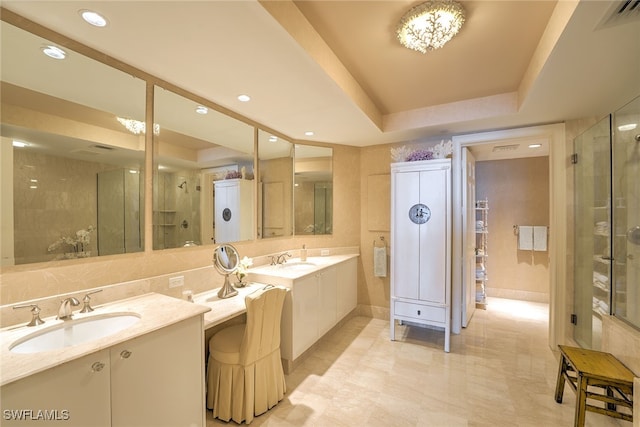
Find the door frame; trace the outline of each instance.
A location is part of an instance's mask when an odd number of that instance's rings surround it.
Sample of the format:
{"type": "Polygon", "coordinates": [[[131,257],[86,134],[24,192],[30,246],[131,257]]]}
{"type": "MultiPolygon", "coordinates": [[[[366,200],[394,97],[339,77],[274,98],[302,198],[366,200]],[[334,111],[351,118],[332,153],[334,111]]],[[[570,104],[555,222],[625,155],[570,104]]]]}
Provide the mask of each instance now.
{"type": "Polygon", "coordinates": [[[519,140],[535,138],[546,138],[549,145],[549,191],[550,197],[549,228],[549,284],[550,288],[549,317],[549,346],[555,350],[558,344],[565,344],[568,315],[567,298],[568,287],[567,278],[567,213],[572,202],[567,197],[567,174],[570,173],[564,123],[554,124],[454,136],[452,140],[453,144],[452,188],[453,194],[452,315],[452,333],[460,333],[462,324],[463,284],[463,274],[464,256],[463,237],[464,229],[462,207],[462,186],[466,186],[466,176],[462,177],[462,147],[484,144],[497,141],[513,143],[519,140]]]}

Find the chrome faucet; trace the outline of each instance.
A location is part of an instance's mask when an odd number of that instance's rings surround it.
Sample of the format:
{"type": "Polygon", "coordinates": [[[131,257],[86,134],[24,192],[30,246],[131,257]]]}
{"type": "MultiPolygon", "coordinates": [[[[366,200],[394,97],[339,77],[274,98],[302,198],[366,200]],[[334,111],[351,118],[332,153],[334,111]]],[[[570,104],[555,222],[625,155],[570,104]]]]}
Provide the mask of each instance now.
{"type": "Polygon", "coordinates": [[[81,303],[74,297],[70,297],[63,300],[60,306],[57,319],[64,320],[71,320],[73,314],[72,310],[72,306],[77,306],[81,303]]]}
{"type": "Polygon", "coordinates": [[[277,256],[277,264],[281,264],[286,263],[286,258],[292,256],[290,253],[286,252],[277,256]]]}

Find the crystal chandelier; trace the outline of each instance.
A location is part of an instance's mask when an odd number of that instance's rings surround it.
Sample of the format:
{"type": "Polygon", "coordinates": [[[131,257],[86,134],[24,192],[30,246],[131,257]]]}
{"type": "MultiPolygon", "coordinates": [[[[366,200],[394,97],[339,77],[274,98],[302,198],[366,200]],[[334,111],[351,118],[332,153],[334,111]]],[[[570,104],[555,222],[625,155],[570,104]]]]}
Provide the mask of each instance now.
{"type": "Polygon", "coordinates": [[[459,3],[451,0],[433,0],[421,4],[409,10],[401,19],[397,27],[396,34],[401,44],[410,49],[424,53],[428,51],[440,48],[458,33],[465,20],[465,11],[459,3]]]}
{"type": "MultiPolygon", "coordinates": [[[[145,122],[140,121],[132,119],[117,117],[117,121],[123,125],[127,130],[136,135],[143,134],[146,132],[146,126],[145,122]]],[[[153,124],[153,133],[159,136],[160,128],[159,124],[153,124]]]]}

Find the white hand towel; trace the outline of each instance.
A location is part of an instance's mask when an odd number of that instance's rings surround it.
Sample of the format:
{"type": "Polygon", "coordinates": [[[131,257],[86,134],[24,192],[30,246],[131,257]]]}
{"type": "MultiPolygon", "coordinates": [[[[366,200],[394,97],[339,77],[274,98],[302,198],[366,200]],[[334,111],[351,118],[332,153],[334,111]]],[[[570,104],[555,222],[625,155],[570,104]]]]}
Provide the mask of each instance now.
{"type": "Polygon", "coordinates": [[[533,251],[547,251],[547,226],[533,226],[533,251]]]}
{"type": "Polygon", "coordinates": [[[518,250],[533,250],[533,226],[518,226],[518,250]]]}
{"type": "Polygon", "coordinates": [[[374,251],[373,255],[374,259],[374,277],[387,277],[387,254],[386,247],[374,247],[374,251]]]}

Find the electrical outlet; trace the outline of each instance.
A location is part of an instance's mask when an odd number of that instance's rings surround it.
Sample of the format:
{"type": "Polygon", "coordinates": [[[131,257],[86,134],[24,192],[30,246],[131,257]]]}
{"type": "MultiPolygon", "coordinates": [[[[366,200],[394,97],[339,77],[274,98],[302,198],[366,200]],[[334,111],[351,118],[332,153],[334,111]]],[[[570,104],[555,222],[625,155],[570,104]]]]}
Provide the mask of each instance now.
{"type": "Polygon", "coordinates": [[[321,252],[321,256],[329,256],[330,254],[330,250],[328,249],[322,249],[321,252]]]}
{"type": "Polygon", "coordinates": [[[177,276],[169,279],[169,288],[173,288],[180,287],[184,285],[184,276],[177,276]]]}

